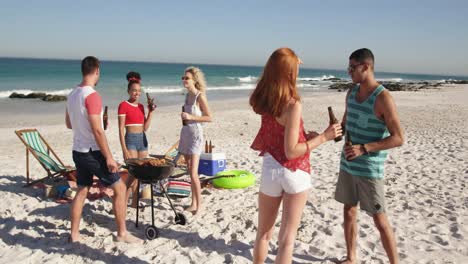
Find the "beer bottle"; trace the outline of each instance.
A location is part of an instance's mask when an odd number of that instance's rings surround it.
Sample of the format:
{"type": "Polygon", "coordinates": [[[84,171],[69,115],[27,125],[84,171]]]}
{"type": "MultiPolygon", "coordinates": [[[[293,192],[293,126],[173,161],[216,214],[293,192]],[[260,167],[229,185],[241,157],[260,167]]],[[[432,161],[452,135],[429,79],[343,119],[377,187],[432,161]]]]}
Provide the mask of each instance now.
{"type": "Polygon", "coordinates": [[[346,131],[346,136],[345,145],[348,146],[352,146],[352,142],[350,136],[349,131],[346,131]]]}
{"type": "MultiPolygon", "coordinates": [[[[353,143],[352,143],[349,132],[350,131],[346,131],[345,144],[345,146],[352,146],[353,143]]],[[[347,160],[349,160],[348,158],[347,160]]]]}
{"type": "Polygon", "coordinates": [[[107,130],[108,122],[108,106],[105,106],[103,116],[103,126],[104,130],[107,130]]]}
{"type": "MultiPolygon", "coordinates": [[[[182,122],[183,126],[186,126],[187,124],[186,120],[182,119],[182,122]]],[[[184,113],[184,106],[182,106],[182,113],[184,113]]]]}
{"type": "MultiPolygon", "coordinates": [[[[331,106],[328,107],[329,117],[329,121],[330,119],[329,123],[330,125],[334,124],[338,124],[338,121],[334,114],[331,106]]],[[[339,136],[334,139],[335,142],[338,142],[342,140],[342,136],[339,136]]]]}
{"type": "Polygon", "coordinates": [[[209,153],[209,149],[208,142],[206,139],[205,144],[205,153],[209,153]]]}
{"type": "Polygon", "coordinates": [[[150,93],[146,93],[148,107],[150,112],[151,111],[155,108],[154,102],[154,98],[151,98],[149,94],[150,93]]]}
{"type": "Polygon", "coordinates": [[[149,93],[146,93],[147,100],[147,104],[150,111],[151,111],[151,106],[152,108],[151,101],[151,96],[150,98],[149,93]]]}

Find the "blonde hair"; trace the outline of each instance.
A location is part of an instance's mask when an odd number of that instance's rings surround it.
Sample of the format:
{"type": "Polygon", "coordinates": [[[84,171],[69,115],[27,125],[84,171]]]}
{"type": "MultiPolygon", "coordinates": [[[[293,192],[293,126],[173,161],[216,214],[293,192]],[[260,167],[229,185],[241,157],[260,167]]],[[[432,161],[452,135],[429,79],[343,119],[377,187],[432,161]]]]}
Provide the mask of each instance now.
{"type": "Polygon", "coordinates": [[[293,50],[286,48],[280,48],[274,51],[266,63],[263,73],[255,89],[250,96],[250,104],[255,112],[258,114],[269,114],[275,117],[279,117],[282,113],[284,107],[291,98],[300,101],[300,97],[296,87],[296,83],[299,59],[293,50]]]}
{"type": "Polygon", "coordinates": [[[186,74],[188,72],[192,74],[194,83],[196,89],[203,93],[207,92],[206,91],[206,82],[204,74],[198,67],[191,66],[185,69],[186,74]]]}

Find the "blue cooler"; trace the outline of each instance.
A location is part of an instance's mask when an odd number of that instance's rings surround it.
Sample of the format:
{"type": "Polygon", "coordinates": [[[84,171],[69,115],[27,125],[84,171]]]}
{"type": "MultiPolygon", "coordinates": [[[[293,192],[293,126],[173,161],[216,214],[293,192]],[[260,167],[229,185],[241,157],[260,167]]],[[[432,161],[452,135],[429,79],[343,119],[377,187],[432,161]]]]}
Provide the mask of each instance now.
{"type": "Polygon", "coordinates": [[[225,170],[226,168],[226,158],[224,153],[203,153],[200,155],[200,159],[198,173],[201,174],[209,176],[213,176],[217,174],[217,173],[225,170]]]}

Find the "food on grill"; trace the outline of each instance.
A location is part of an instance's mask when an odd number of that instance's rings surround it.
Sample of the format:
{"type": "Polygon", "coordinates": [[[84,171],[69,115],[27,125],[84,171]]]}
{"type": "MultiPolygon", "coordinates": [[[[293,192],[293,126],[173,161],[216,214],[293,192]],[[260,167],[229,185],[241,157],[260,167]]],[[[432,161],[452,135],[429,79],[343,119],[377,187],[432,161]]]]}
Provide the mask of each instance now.
{"type": "Polygon", "coordinates": [[[139,160],[132,163],[139,166],[143,166],[154,167],[167,165],[167,161],[164,159],[158,159],[157,158],[153,159],[139,160]]]}

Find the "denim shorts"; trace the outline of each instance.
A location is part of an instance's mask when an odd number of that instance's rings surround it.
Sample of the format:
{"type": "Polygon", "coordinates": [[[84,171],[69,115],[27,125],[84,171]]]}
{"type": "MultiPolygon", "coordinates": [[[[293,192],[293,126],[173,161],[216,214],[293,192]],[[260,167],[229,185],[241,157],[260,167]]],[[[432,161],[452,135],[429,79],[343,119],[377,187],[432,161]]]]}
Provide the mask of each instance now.
{"type": "Polygon", "coordinates": [[[120,176],[118,172],[114,173],[109,172],[105,158],[102,154],[100,150],[94,151],[90,150],[89,152],[81,152],[73,151],[72,155],[74,160],[77,171],[77,186],[92,186],[93,180],[93,175],[97,176],[104,185],[108,186],[112,185],[120,180],[120,176]]]}
{"type": "Polygon", "coordinates": [[[126,133],[125,136],[125,140],[126,146],[128,150],[143,151],[147,151],[148,147],[148,142],[145,133],[126,133]]]}

